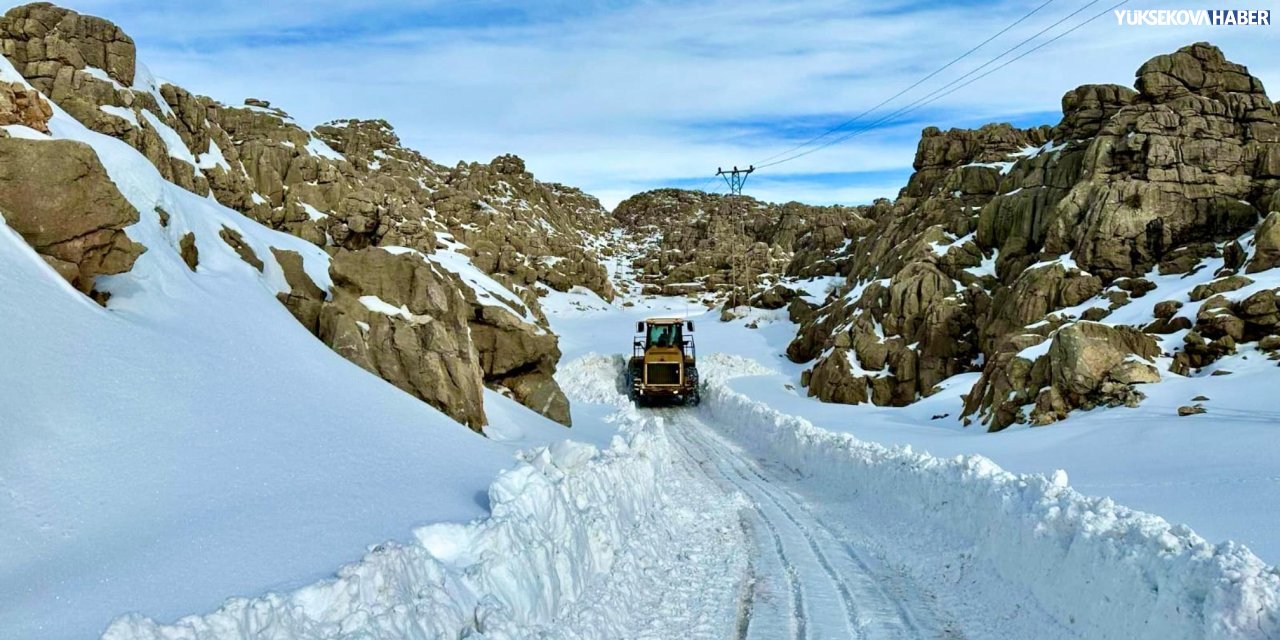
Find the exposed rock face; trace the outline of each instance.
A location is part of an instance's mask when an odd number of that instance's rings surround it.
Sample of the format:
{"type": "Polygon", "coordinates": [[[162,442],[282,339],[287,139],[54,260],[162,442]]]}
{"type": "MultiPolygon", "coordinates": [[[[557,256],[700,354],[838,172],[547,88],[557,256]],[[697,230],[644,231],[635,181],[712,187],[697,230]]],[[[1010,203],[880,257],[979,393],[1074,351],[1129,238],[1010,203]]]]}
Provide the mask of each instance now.
{"type": "Polygon", "coordinates": [[[870,224],[858,215],[858,209],[845,207],[816,207],[793,202],[780,205],[764,203],[746,196],[738,197],[675,189],[661,189],[637,194],[619,204],[612,215],[628,234],[627,243],[642,247],[633,267],[638,275],[637,282],[645,292],[677,295],[739,290],[738,304],[769,286],[765,282],[787,271],[790,264],[796,264],[797,276],[833,275],[839,272],[846,257],[831,254],[868,229],[870,224]],[[806,257],[798,263],[792,260],[797,251],[806,257]]]}
{"type": "Polygon", "coordinates": [[[1073,409],[1123,405],[1134,406],[1143,396],[1132,385],[1160,381],[1159,371],[1148,361],[1160,355],[1155,341],[1141,332],[1128,327],[1116,327],[1090,322],[1078,322],[1066,326],[1053,333],[1046,350],[1042,344],[1047,338],[1032,334],[1010,336],[1000,346],[1000,351],[987,364],[980,379],[966,398],[965,415],[977,414],[994,432],[1029,418],[1033,424],[1042,425],[1063,419],[1073,409]],[[1030,416],[1024,416],[1024,407],[1034,403],[1030,416]]]}
{"type": "Polygon", "coordinates": [[[470,306],[461,295],[453,276],[414,253],[394,254],[380,249],[373,248],[356,251],[340,251],[334,254],[330,269],[334,282],[333,300],[319,312],[319,337],[349,360],[423,400],[477,431],[486,422],[481,395],[482,375],[477,354],[466,334],[470,306]]]}
{"type": "Polygon", "coordinates": [[[0,210],[6,223],[14,229],[64,277],[82,292],[92,291],[95,276],[127,272],[146,248],[129,239],[123,229],[139,220],[138,212],[121,195],[90,147],[78,142],[0,138],[0,210]]]}
{"type": "Polygon", "coordinates": [[[296,252],[272,248],[272,253],[283,272],[290,289],[289,293],[278,293],[277,297],[302,325],[314,334],[319,335],[319,322],[321,313],[328,298],[327,292],[316,284],[304,270],[302,256],[296,252]]]}
{"type": "MultiPolygon", "coordinates": [[[[990,288],[997,280],[987,263],[992,260],[974,239],[978,221],[977,211],[994,196],[1004,163],[1012,163],[1011,155],[1044,143],[1048,128],[1021,130],[1005,125],[991,125],[975,131],[926,129],[917,151],[914,175],[895,203],[880,201],[863,212],[870,225],[864,240],[851,243],[845,269],[849,280],[831,303],[815,312],[811,321],[803,323],[787,354],[795,361],[806,362],[830,347],[852,346],[861,370],[877,372],[871,377],[877,391],[866,398],[878,404],[903,405],[932,393],[938,381],[972,368],[977,357],[980,321],[991,306],[990,288]]],[[[822,386],[810,386],[810,393],[823,400],[836,401],[822,386]]],[[[837,360],[825,366],[844,367],[844,361],[837,360]]],[[[789,272],[804,272],[793,264],[789,272]]]]}
{"type": "MultiPolygon", "coordinates": [[[[587,287],[605,299],[612,299],[614,293],[605,270],[589,245],[612,227],[608,215],[596,199],[576,189],[559,184],[538,182],[525,169],[524,162],[516,156],[504,155],[487,164],[461,164],[446,175],[438,191],[432,194],[432,204],[456,239],[469,247],[476,265],[512,290],[519,292],[539,282],[557,290],[566,291],[575,286],[587,287]]],[[[526,303],[536,307],[536,299],[526,295],[526,303]]]]}
{"type": "Polygon", "coordinates": [[[260,272],[264,270],[264,263],[244,240],[239,232],[224,226],[219,233],[220,237],[240,256],[240,258],[260,272]]]}
{"type": "Polygon", "coordinates": [[[570,425],[569,402],[553,376],[560,355],[556,335],[522,321],[503,309],[473,303],[473,313],[471,317],[471,336],[477,349],[486,384],[493,388],[507,392],[516,400],[551,419],[566,425],[570,425]]]}
{"type": "Polygon", "coordinates": [[[1142,275],[1169,251],[1192,240],[1219,240],[1236,236],[1257,224],[1259,199],[1280,176],[1280,120],[1260,83],[1242,66],[1226,61],[1220,50],[1202,43],[1148,61],[1138,72],[1138,96],[1104,125],[1085,156],[1082,180],[1051,214],[1044,249],[1051,253],[1071,252],[1081,267],[1105,278],[1142,275]]]}
{"type": "Polygon", "coordinates": [[[18,83],[12,83],[0,82],[0,126],[11,125],[23,125],[44,133],[48,133],[47,123],[52,116],[52,109],[48,102],[36,91],[25,87],[18,83]]]}
{"type": "Polygon", "coordinates": [[[7,34],[0,42],[0,50],[36,88],[50,96],[59,74],[66,65],[79,70],[90,66],[105,71],[110,78],[127,87],[134,84],[136,59],[134,41],[115,25],[101,18],[81,15],[67,9],[40,2],[13,8],[0,19],[0,32],[7,34]]]}
{"type": "Polygon", "coordinates": [[[0,18],[0,50],[31,85],[91,129],[120,138],[135,147],[156,165],[166,179],[202,195],[209,193],[207,180],[194,166],[187,149],[171,149],[164,137],[177,123],[169,107],[155,98],[160,93],[149,73],[138,67],[133,39],[108,21],[44,3],[34,3],[13,8],[0,18]]]}
{"type": "MultiPolygon", "coordinates": [[[[136,59],[133,40],[110,22],[41,2],[10,9],[0,20],[0,50],[38,91],[93,130],[121,139],[146,156],[167,180],[200,195],[208,195],[262,223],[336,252],[399,246],[430,254],[445,240],[517,296],[538,323],[517,329],[489,319],[475,320],[498,335],[525,334],[538,337],[492,339],[493,364],[517,359],[518,365],[495,364],[485,379],[567,423],[565,400],[551,377],[559,352],[539,309],[540,291],[584,286],[609,299],[614,292],[596,251],[614,224],[595,198],[567,186],[536,181],[516,156],[502,156],[487,164],[440,165],[402,145],[389,124],[381,120],[340,120],[306,131],[266,100],[248,99],[243,107],[228,106],[169,84],[160,85],[136,59]]],[[[39,94],[14,86],[0,86],[0,124],[23,124],[42,131],[52,111],[39,94]]],[[[280,299],[303,324],[317,332],[325,297],[298,286],[280,299]]],[[[262,270],[262,260],[230,230],[222,236],[248,263],[262,270]]],[[[190,267],[199,263],[194,238],[178,247],[190,267]]],[[[83,284],[90,281],[59,262],[59,270],[83,284]]],[[[372,371],[399,375],[392,367],[365,366],[372,371]]],[[[453,278],[461,296],[470,293],[453,278]]],[[[391,381],[404,387],[404,376],[391,381]]]]}
{"type": "MultiPolygon", "coordinates": [[[[1057,126],[1022,130],[998,124],[971,131],[924,130],[917,154],[914,174],[895,202],[881,201],[861,212],[875,227],[854,243],[845,271],[849,279],[824,306],[809,312],[787,354],[800,363],[819,357],[809,375],[810,393],[829,401],[905,404],[929,393],[940,377],[981,368],[985,375],[970,395],[965,410],[998,429],[1017,421],[1051,422],[1075,407],[1136,401],[1128,385],[1154,378],[1149,365],[1111,363],[1120,352],[1150,359],[1149,342],[1128,335],[1107,337],[1108,349],[1089,347],[1085,355],[1106,353],[1107,370],[1090,371],[1086,384],[1069,383],[1077,374],[1051,362],[1080,352],[1073,338],[1098,329],[1077,319],[1102,320],[1156,287],[1147,274],[1186,274],[1205,268],[1207,259],[1221,258],[1218,280],[1191,293],[1191,302],[1205,301],[1193,315],[1166,304],[1143,323],[1150,331],[1168,334],[1188,331],[1185,348],[1175,354],[1174,372],[1191,371],[1234,349],[1236,340],[1257,340],[1275,331],[1267,294],[1252,300],[1245,318],[1244,302],[1212,297],[1249,284],[1235,273],[1267,270],[1280,264],[1280,226],[1272,215],[1256,230],[1251,255],[1241,237],[1272,209],[1280,178],[1280,116],[1255,77],[1210,45],[1198,44],[1150,61],[1137,72],[1137,90],[1111,85],[1085,85],[1063,96],[1063,119],[1057,126]],[[1015,355],[1052,335],[1051,355],[1030,362],[1015,355]]],[[[792,264],[789,272],[802,273],[805,266],[792,264]]]]}

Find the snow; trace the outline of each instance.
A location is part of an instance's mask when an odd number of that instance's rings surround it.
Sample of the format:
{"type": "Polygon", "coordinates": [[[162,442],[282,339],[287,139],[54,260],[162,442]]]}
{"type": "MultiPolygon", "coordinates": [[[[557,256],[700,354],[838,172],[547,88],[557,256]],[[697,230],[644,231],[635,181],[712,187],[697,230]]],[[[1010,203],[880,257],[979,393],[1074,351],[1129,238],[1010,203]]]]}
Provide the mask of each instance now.
{"type": "Polygon", "coordinates": [[[114,79],[103,69],[91,66],[86,66],[80,71],[94,78],[111,84],[113,88],[122,90],[126,88],[114,79]]]}
{"type": "Polygon", "coordinates": [[[197,167],[201,169],[211,169],[218,167],[229,172],[231,169],[222,151],[215,141],[211,138],[209,142],[209,149],[198,157],[197,167]]]}
{"type": "Polygon", "coordinates": [[[359,302],[369,310],[381,314],[396,317],[400,317],[411,322],[419,324],[426,324],[434,319],[430,316],[422,316],[414,314],[408,309],[407,305],[402,305],[397,307],[373,295],[367,295],[359,298],[359,302]]]}
{"type": "Polygon", "coordinates": [[[134,82],[132,90],[148,93],[153,97],[164,115],[173,116],[174,112],[161,93],[160,88],[162,81],[154,76],[146,65],[140,61],[136,61],[135,66],[134,82]]]}
{"type": "Polygon", "coordinates": [[[1041,342],[1025,348],[1018,352],[1017,357],[1033,362],[1046,355],[1047,355],[1052,343],[1052,335],[1041,342]]]}
{"type": "MultiPolygon", "coordinates": [[[[1280,632],[1280,573],[1237,543],[1210,544],[1184,525],[1171,525],[1161,518],[1117,505],[1111,498],[1090,498],[1068,487],[1064,471],[1050,475],[1013,475],[982,456],[961,456],[945,459],[913,451],[910,447],[890,448],[818,428],[803,418],[783,414],[724,383],[741,366],[733,362],[721,367],[708,367],[705,413],[753,453],[806,473],[812,482],[826,487],[832,501],[873,501],[871,507],[892,512],[895,518],[919,521],[911,532],[922,537],[937,536],[930,528],[967,541],[965,561],[992,567],[1001,580],[1029,594],[1057,620],[1071,620],[1073,635],[1088,637],[1272,637],[1280,632]]],[[[939,562],[949,555],[939,550],[939,562]]]]}
{"type": "Polygon", "coordinates": [[[492,516],[468,525],[445,523],[418,528],[411,542],[379,545],[361,560],[343,567],[336,577],[287,594],[273,593],[254,599],[232,599],[212,614],[186,617],[167,627],[137,615],[118,619],[105,636],[111,640],[173,640],[198,637],[207,640],[271,637],[357,637],[374,639],[476,637],[511,640],[535,637],[576,638],[676,637],[714,638],[735,619],[739,576],[745,576],[748,561],[738,520],[739,501],[719,493],[705,477],[692,473],[664,432],[663,420],[626,410],[619,415],[625,424],[606,452],[588,444],[564,441],[523,452],[516,466],[498,476],[486,493],[492,516]],[[680,606],[673,617],[667,602],[680,606]]]}
{"type": "Polygon", "coordinates": [[[992,276],[996,277],[996,265],[998,257],[998,249],[993,249],[990,257],[984,256],[979,266],[966,268],[963,270],[976,277],[992,276]]]}
{"type": "Polygon", "coordinates": [[[308,152],[314,155],[334,160],[346,160],[343,155],[334,150],[321,140],[314,137],[310,137],[305,147],[308,152]]]}
{"type": "Polygon", "coordinates": [[[6,125],[0,127],[2,129],[12,137],[24,139],[45,140],[51,139],[48,135],[31,128],[24,125],[6,125]]]}
{"type": "Polygon", "coordinates": [[[139,111],[149,125],[156,131],[166,146],[168,155],[173,158],[187,162],[195,167],[199,164],[188,149],[179,134],[148,110],[144,109],[139,111]]]}
{"type": "Polygon", "coordinates": [[[808,279],[785,279],[782,284],[797,291],[804,297],[813,302],[821,304],[825,300],[828,293],[845,282],[845,278],[841,276],[822,276],[808,279]]]}
{"type": "Polygon", "coordinates": [[[312,221],[318,221],[328,217],[328,214],[324,213],[308,203],[304,202],[299,203],[312,221]]]}
{"type": "Polygon", "coordinates": [[[101,105],[99,109],[104,112],[127,121],[135,126],[139,126],[139,122],[135,113],[132,109],[128,108],[111,105],[101,105]]]}
{"type": "MultiPolygon", "coordinates": [[[[162,621],[214,608],[228,596],[299,587],[322,578],[382,540],[412,541],[411,527],[435,521],[465,521],[489,513],[480,496],[498,472],[511,464],[512,445],[485,439],[343,359],[310,335],[274,298],[283,281],[269,247],[299,251],[309,276],[328,289],[327,254],[305,241],[267,229],[239,214],[164,181],[147,160],[122,141],[93,133],[55,106],[53,137],[82,140],[94,148],[122,193],[141,213],[141,220],[125,231],[148,248],[129,273],[98,280],[113,296],[106,310],[75,291],[6,226],[0,225],[0,361],[0,440],[0,522],[0,637],[54,639],[95,637],[116,615],[133,610],[162,621]],[[265,275],[243,262],[217,235],[223,224],[239,230],[268,268],[265,275]],[[202,263],[194,274],[181,262],[176,242],[187,231],[195,233],[202,263]],[[170,214],[170,227],[160,227],[156,205],[170,214]]],[[[0,60],[0,76],[13,72],[6,61],[0,60]]]]}

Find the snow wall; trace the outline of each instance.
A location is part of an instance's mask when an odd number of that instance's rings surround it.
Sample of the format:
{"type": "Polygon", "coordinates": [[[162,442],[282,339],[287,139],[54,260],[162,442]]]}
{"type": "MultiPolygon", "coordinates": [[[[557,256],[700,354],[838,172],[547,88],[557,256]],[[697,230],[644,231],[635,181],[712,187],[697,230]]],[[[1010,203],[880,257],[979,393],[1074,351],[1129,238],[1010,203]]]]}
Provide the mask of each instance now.
{"type": "Polygon", "coordinates": [[[844,497],[888,502],[885,508],[903,519],[920,521],[922,530],[941,529],[972,543],[974,560],[991,565],[1003,580],[1026,589],[1049,612],[1090,638],[1280,638],[1280,569],[1270,567],[1247,549],[1230,541],[1214,546],[1183,525],[1174,526],[1159,517],[1117,505],[1111,499],[1086,497],[1069,487],[1064,471],[1051,476],[1011,474],[983,456],[943,458],[861,441],[851,435],[822,430],[803,418],[786,415],[731,389],[727,380],[736,375],[764,372],[753,362],[715,354],[707,360],[702,410],[713,424],[755,453],[819,479],[844,497]]]}
{"type": "MultiPolygon", "coordinates": [[[[609,575],[625,548],[670,544],[662,513],[675,497],[667,495],[662,481],[671,465],[672,450],[660,420],[649,420],[627,409],[621,418],[626,422],[608,450],[601,451],[590,445],[566,442],[525,452],[514,468],[501,474],[488,490],[492,516],[468,525],[440,523],[416,530],[417,544],[376,546],[363,560],[343,567],[336,578],[289,593],[250,599],[231,599],[212,614],[187,617],[167,626],[133,613],[115,620],[103,637],[107,640],[217,640],[278,638],[301,639],[347,637],[368,640],[394,640],[462,637],[501,640],[537,637],[566,637],[554,628],[555,617],[567,606],[591,598],[595,582],[609,575]]],[[[605,635],[626,630],[609,628],[611,620],[624,621],[625,615],[601,615],[599,630],[605,635]]],[[[637,570],[636,588],[646,588],[637,570]]]]}

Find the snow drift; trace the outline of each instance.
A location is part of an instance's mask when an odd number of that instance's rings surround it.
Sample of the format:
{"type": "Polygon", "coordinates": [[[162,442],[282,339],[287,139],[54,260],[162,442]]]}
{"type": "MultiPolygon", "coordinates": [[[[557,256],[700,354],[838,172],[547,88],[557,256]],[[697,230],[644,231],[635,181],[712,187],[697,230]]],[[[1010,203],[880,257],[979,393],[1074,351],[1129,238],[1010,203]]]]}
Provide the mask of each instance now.
{"type": "Polygon", "coordinates": [[[896,516],[963,538],[974,559],[993,568],[1003,580],[1026,589],[1053,616],[1070,624],[1084,638],[1274,638],[1280,635],[1280,569],[1268,566],[1247,549],[1231,542],[1213,546],[1184,526],[1174,526],[1156,516],[1123,507],[1106,498],[1090,498],[1070,489],[1063,471],[1050,476],[1011,474],[980,455],[942,459],[905,448],[890,448],[819,429],[803,418],[785,415],[730,388],[731,377],[766,372],[746,359],[713,355],[703,364],[705,385],[703,411],[744,446],[818,480],[852,500],[876,500],[896,516]]]}
{"type": "MultiPolygon", "coordinates": [[[[439,524],[417,529],[415,543],[379,545],[361,561],[341,568],[336,578],[291,593],[232,600],[213,614],[187,617],[167,626],[137,615],[122,617],[109,628],[103,640],[208,640],[353,637],[392,640],[461,637],[512,640],[530,638],[629,637],[654,615],[653,600],[678,581],[687,547],[701,544],[703,555],[742,549],[736,506],[731,500],[707,501],[714,490],[698,483],[668,481],[680,472],[673,465],[674,448],[663,433],[663,421],[627,411],[622,417],[626,424],[607,450],[569,441],[524,452],[516,467],[501,474],[489,489],[492,516],[469,525],[439,524]],[[685,535],[690,529],[672,524],[673,519],[697,519],[708,536],[676,539],[673,529],[685,535]]],[[[745,555],[730,553],[716,576],[696,576],[688,589],[707,596],[704,605],[732,613],[736,582],[733,573],[745,571],[745,555]],[[707,584],[713,577],[728,585],[720,590],[707,584]]]]}

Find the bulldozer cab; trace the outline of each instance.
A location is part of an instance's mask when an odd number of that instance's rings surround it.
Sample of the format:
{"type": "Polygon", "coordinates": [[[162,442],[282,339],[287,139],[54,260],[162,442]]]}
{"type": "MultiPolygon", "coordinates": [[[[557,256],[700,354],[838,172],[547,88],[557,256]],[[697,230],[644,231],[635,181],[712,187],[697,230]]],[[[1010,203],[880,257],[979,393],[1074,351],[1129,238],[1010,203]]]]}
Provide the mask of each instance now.
{"type": "Polygon", "coordinates": [[[686,404],[697,404],[699,399],[696,359],[696,349],[692,336],[694,322],[675,318],[651,318],[637,323],[632,356],[628,364],[626,383],[632,399],[640,405],[661,401],[679,402],[686,404]]]}
{"type": "Polygon", "coordinates": [[[695,347],[692,336],[685,334],[693,331],[693,322],[672,318],[653,318],[637,323],[636,331],[639,335],[633,339],[633,357],[642,357],[647,354],[673,351],[691,360],[696,356],[695,347]]]}
{"type": "Polygon", "coordinates": [[[642,337],[637,337],[636,342],[643,340],[643,347],[646,351],[652,348],[683,348],[687,345],[692,347],[692,338],[686,340],[684,330],[686,326],[691,333],[693,329],[692,321],[683,322],[675,319],[651,319],[637,323],[637,333],[642,334],[642,337]]]}

